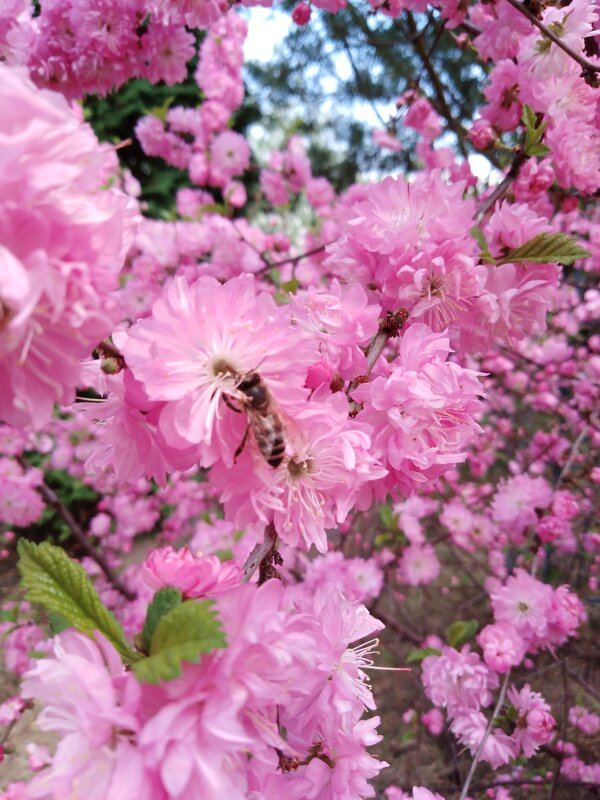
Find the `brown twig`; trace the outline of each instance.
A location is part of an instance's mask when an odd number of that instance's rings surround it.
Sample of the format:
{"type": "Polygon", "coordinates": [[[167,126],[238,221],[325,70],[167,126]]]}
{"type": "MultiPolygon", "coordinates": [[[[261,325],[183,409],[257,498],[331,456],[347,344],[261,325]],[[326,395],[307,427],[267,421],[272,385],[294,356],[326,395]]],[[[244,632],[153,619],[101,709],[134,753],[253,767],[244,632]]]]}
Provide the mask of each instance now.
{"type": "Polygon", "coordinates": [[[572,468],[576,458],[579,453],[581,446],[589,431],[591,426],[594,425],[598,418],[598,412],[594,412],[590,418],[589,422],[585,423],[581,431],[572,446],[567,460],[556,481],[555,489],[558,489],[570,472],[572,468]]]}
{"type": "Polygon", "coordinates": [[[510,677],[511,671],[510,668],[503,680],[498,700],[480,743],[476,751],[460,795],[459,800],[464,800],[467,796],[470,785],[477,766],[480,760],[486,743],[491,733],[495,720],[498,716],[503,706],[510,677]]]}
{"type": "Polygon", "coordinates": [[[135,600],[137,595],[123,583],[110,566],[105,558],[92,544],[71,513],[58,496],[46,483],[42,482],[37,488],[48,504],[54,507],[69,529],[73,537],[88,556],[94,560],[103,572],[110,584],[128,600],[135,600]]]}
{"type": "Polygon", "coordinates": [[[523,151],[517,153],[511,165],[507,174],[498,186],[494,190],[488,198],[486,198],[479,208],[475,218],[478,225],[489,210],[493,207],[497,200],[501,199],[509,188],[518,175],[519,170],[522,164],[526,161],[528,157],[523,151]]]}
{"type": "Polygon", "coordinates": [[[600,703],[600,692],[597,690],[586,681],[576,672],[567,665],[565,663],[565,668],[566,674],[588,693],[590,697],[591,697],[600,703]]]}
{"type": "Polygon", "coordinates": [[[408,317],[408,312],[404,309],[400,309],[396,312],[388,312],[385,317],[379,320],[379,328],[378,332],[367,346],[364,351],[367,358],[367,372],[350,383],[346,391],[346,395],[350,396],[352,392],[360,384],[366,381],[383,350],[388,340],[398,336],[403,324],[405,323],[408,317]]]}
{"type": "Polygon", "coordinates": [[[540,20],[522,3],[517,0],[506,0],[514,8],[522,14],[535,26],[541,31],[543,35],[555,44],[582,67],[582,76],[588,84],[597,87],[598,81],[596,74],[600,72],[600,66],[595,64],[574,50],[540,20]]]}
{"type": "MultiPolygon", "coordinates": [[[[562,728],[560,736],[561,741],[565,742],[566,731],[568,718],[567,707],[567,683],[565,661],[564,656],[561,660],[561,670],[563,693],[563,713],[562,728]]],[[[549,800],[554,800],[562,765],[562,761],[557,760],[549,795],[549,800]]]]}
{"type": "Polygon", "coordinates": [[[419,31],[413,15],[411,11],[406,11],[406,18],[408,27],[411,34],[411,42],[427,73],[435,94],[437,109],[447,122],[447,127],[455,133],[462,156],[467,160],[468,154],[464,142],[468,132],[453,116],[446,99],[444,88],[438,75],[431,62],[421,31],[419,31]]]}
{"type": "MultiPolygon", "coordinates": [[[[377,609],[376,615],[386,626],[398,634],[401,638],[410,642],[418,646],[421,644],[422,639],[423,638],[416,633],[401,625],[385,613],[377,609]]],[[[374,609],[371,613],[375,613],[374,609]]]]}
{"type": "Polygon", "coordinates": [[[277,542],[277,532],[273,523],[269,523],[265,529],[263,542],[256,545],[251,552],[246,561],[243,568],[243,582],[249,582],[256,571],[259,567],[264,568],[263,565],[267,565],[271,566],[277,542]]]}

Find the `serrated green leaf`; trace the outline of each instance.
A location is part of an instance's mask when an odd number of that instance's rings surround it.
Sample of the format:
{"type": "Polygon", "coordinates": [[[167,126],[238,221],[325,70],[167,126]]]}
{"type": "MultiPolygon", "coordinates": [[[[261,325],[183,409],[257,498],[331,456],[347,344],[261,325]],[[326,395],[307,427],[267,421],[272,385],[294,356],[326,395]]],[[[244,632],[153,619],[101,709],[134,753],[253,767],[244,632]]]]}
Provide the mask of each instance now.
{"type": "Polygon", "coordinates": [[[198,662],[201,655],[226,646],[226,639],[221,627],[221,623],[213,609],[214,602],[209,600],[205,601],[187,600],[176,607],[160,619],[153,636],[150,647],[150,656],[137,661],[132,667],[141,681],[153,684],[178,677],[181,673],[183,662],[198,662]]]}
{"type": "Polygon", "coordinates": [[[181,604],[182,599],[182,595],[181,591],[173,587],[166,587],[157,591],[148,607],[142,634],[143,642],[146,651],[149,652],[152,639],[160,619],[168,613],[174,608],[181,604]]]}
{"type": "Polygon", "coordinates": [[[527,130],[535,128],[536,122],[536,114],[534,110],[528,105],[524,104],[522,108],[522,115],[521,119],[527,130]]]}
{"type": "Polygon", "coordinates": [[[48,610],[60,615],[79,631],[93,638],[95,630],[101,632],[112,644],[126,662],[134,661],[138,656],[128,645],[121,627],[112,613],[103,604],[83,567],[71,559],[62,548],[44,542],[38,545],[22,538],[18,544],[19,561],[18,565],[22,578],[22,582],[27,589],[27,598],[29,602],[42,605],[48,610]]]}
{"type": "Polygon", "coordinates": [[[544,157],[550,153],[550,148],[540,142],[535,143],[530,145],[526,150],[526,154],[529,156],[540,157],[544,157]]]}
{"type": "Polygon", "coordinates": [[[473,637],[479,628],[479,624],[475,619],[465,620],[460,620],[456,621],[447,629],[447,640],[450,646],[458,649],[473,637]]]}
{"type": "Polygon", "coordinates": [[[296,278],[292,278],[292,279],[288,281],[281,284],[281,289],[286,292],[295,293],[300,286],[300,282],[296,278]]]}
{"type": "Polygon", "coordinates": [[[419,663],[429,656],[441,656],[441,651],[435,648],[429,647],[416,649],[409,652],[406,658],[406,663],[408,664],[419,663]]]}
{"type": "Polygon", "coordinates": [[[69,628],[71,626],[68,620],[60,614],[51,610],[49,613],[49,624],[50,630],[53,636],[54,636],[69,628]]]}
{"type": "Polygon", "coordinates": [[[576,260],[590,256],[590,253],[579,245],[574,237],[562,233],[541,233],[521,246],[510,251],[496,262],[500,265],[507,263],[523,262],[542,263],[548,263],[559,262],[565,264],[571,264],[576,260]]]}

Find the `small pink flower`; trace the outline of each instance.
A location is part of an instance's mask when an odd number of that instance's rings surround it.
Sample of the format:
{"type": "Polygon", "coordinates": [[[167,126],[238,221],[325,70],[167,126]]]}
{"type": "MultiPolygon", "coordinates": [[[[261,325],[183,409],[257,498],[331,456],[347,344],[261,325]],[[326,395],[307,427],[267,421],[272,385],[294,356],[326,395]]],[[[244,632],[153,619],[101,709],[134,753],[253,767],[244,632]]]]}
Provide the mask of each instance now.
{"type": "Polygon", "coordinates": [[[240,583],[242,572],[234,562],[222,562],[215,556],[194,556],[187,546],[176,552],[170,545],[152,551],[146,559],[142,567],[143,575],[147,584],[156,590],[165,587],[178,588],[185,597],[192,598],[217,595],[240,583]]]}
{"type": "Polygon", "coordinates": [[[501,674],[506,673],[511,667],[519,665],[525,656],[526,645],[516,632],[513,627],[507,624],[486,625],[478,635],[477,642],[482,648],[485,662],[492,669],[501,674]]]}
{"type": "Polygon", "coordinates": [[[299,2],[294,8],[292,14],[292,18],[295,23],[300,26],[306,25],[309,21],[311,16],[311,9],[309,5],[303,2],[299,2]]]}

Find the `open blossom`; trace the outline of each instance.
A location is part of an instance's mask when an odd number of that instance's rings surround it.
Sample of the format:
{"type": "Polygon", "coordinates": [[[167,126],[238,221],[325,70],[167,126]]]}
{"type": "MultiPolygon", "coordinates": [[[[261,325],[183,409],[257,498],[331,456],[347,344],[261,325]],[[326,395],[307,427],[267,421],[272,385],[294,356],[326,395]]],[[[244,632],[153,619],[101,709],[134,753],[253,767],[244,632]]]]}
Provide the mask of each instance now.
{"type": "MultiPolygon", "coordinates": [[[[548,8],[542,15],[542,22],[559,37],[563,43],[582,55],[585,37],[594,36],[593,24],[596,20],[595,5],[587,0],[575,0],[566,8],[548,8]]],[[[569,55],[535,29],[533,33],[522,41],[519,56],[521,60],[528,63],[530,75],[538,79],[544,79],[560,73],[570,64],[569,55]]]]}
{"type": "Polygon", "coordinates": [[[475,418],[482,406],[478,397],[483,393],[477,373],[446,360],[450,351],[448,338],[443,334],[434,332],[426,325],[418,323],[408,328],[401,338],[399,356],[390,364],[383,364],[385,374],[354,389],[352,398],[364,405],[358,417],[373,427],[374,452],[391,471],[387,483],[390,490],[398,488],[405,491],[438,477],[452,464],[459,463],[466,458],[466,447],[480,429],[475,418]]]}
{"type": "Polygon", "coordinates": [[[14,460],[7,458],[0,458],[0,523],[11,526],[15,525],[25,527],[38,520],[44,511],[45,505],[40,494],[35,490],[43,481],[42,472],[33,468],[25,470],[14,460]]]}
{"type": "Polygon", "coordinates": [[[179,589],[186,598],[193,598],[217,595],[239,584],[241,577],[241,569],[233,562],[221,562],[217,556],[194,555],[189,548],[185,547],[178,551],[169,546],[152,550],[142,566],[143,575],[147,584],[156,590],[165,587],[173,587],[179,589]]]}
{"type": "Polygon", "coordinates": [[[506,673],[511,667],[520,665],[526,653],[526,644],[516,632],[513,626],[505,623],[497,623],[484,627],[477,637],[477,642],[483,650],[484,661],[492,669],[501,674],[506,673]]]}
{"type": "Polygon", "coordinates": [[[550,711],[550,707],[540,694],[531,690],[529,684],[525,684],[519,691],[513,685],[509,689],[506,697],[515,709],[518,715],[516,727],[512,737],[517,748],[523,752],[526,757],[531,758],[540,746],[548,743],[554,735],[555,720],[550,711]]]}
{"type": "Polygon", "coordinates": [[[441,566],[434,549],[431,544],[412,544],[403,549],[398,571],[398,580],[412,586],[426,585],[432,582],[439,574],[441,566]]]}
{"type": "Polygon", "coordinates": [[[133,213],[131,202],[116,190],[100,190],[115,165],[112,155],[100,146],[90,128],[80,122],[62,96],[53,92],[37,90],[22,72],[0,64],[0,106],[14,110],[0,118],[0,133],[3,143],[0,177],[0,208],[3,212],[0,239],[0,418],[17,427],[32,423],[39,426],[51,417],[54,402],[72,402],[80,375],[80,359],[88,357],[95,345],[109,334],[118,312],[108,293],[118,287],[118,276],[131,240],[133,213]],[[24,229],[37,232],[35,236],[23,236],[24,229]]]}
{"type": "Polygon", "coordinates": [[[453,648],[444,645],[441,656],[428,656],[423,662],[422,679],[426,694],[435,706],[447,708],[449,717],[459,716],[468,710],[476,710],[489,705],[492,700],[492,692],[499,684],[497,674],[489,669],[481,660],[478,654],[470,651],[469,645],[464,645],[460,652],[453,648]]]}
{"type": "Polygon", "coordinates": [[[234,406],[239,395],[237,385],[248,372],[258,371],[279,405],[292,413],[307,394],[304,385],[307,368],[317,359],[314,343],[290,326],[289,310],[276,306],[268,293],[257,294],[253,277],[246,275],[221,284],[213,278],[201,278],[190,286],[184,278],[177,277],[168,286],[163,295],[154,305],[151,317],[139,321],[129,330],[124,352],[128,364],[150,399],[172,401],[161,417],[161,428],[167,440],[201,444],[204,464],[210,464],[220,455],[231,460],[244,435],[243,414],[237,413],[223,401],[224,396],[234,406]]]}
{"type": "Polygon", "coordinates": [[[326,291],[310,287],[306,292],[293,295],[291,299],[291,305],[295,321],[308,330],[318,339],[322,354],[337,372],[345,379],[351,379],[365,372],[367,368],[366,358],[360,347],[366,345],[377,332],[380,306],[370,302],[365,291],[358,282],[343,287],[335,278],[326,291]]]}
{"type": "Polygon", "coordinates": [[[211,479],[215,487],[220,490],[227,516],[242,526],[258,518],[265,522],[273,522],[278,533],[286,543],[294,545],[303,540],[308,548],[313,543],[321,553],[327,549],[326,529],[342,523],[353,506],[366,507],[372,501],[367,485],[384,477],[387,471],[371,453],[370,428],[348,418],[348,402],[344,394],[330,394],[326,386],[314,393],[310,401],[291,418],[285,417],[286,452],[284,462],[275,469],[268,465],[263,456],[247,447],[231,470],[218,463],[212,470],[211,479]]]}
{"type": "MultiPolygon", "coordinates": [[[[478,750],[488,725],[488,720],[482,712],[474,709],[464,709],[452,720],[451,729],[461,743],[469,747],[472,755],[478,750]]],[[[494,769],[506,764],[517,755],[517,748],[513,739],[498,728],[489,735],[482,751],[481,758],[491,764],[494,769]]]]}
{"type": "Polygon", "coordinates": [[[496,622],[508,625],[527,643],[528,649],[536,649],[538,642],[544,641],[548,634],[549,624],[549,613],[552,606],[553,591],[551,586],[540,581],[530,575],[524,569],[516,569],[514,575],[510,576],[503,587],[492,591],[491,598],[496,622]]]}
{"type": "Polygon", "coordinates": [[[92,451],[85,464],[85,468],[88,473],[100,472],[110,466],[119,482],[133,481],[143,475],[152,478],[161,485],[165,484],[167,474],[178,469],[188,469],[199,461],[200,454],[197,447],[184,442],[173,444],[166,439],[160,428],[161,415],[168,403],[149,400],[140,382],[135,380],[128,369],[108,379],[110,393],[105,403],[89,403],[85,409],[87,416],[97,420],[96,437],[92,451]]]}
{"type": "Polygon", "coordinates": [[[132,740],[140,726],[137,715],[140,689],[132,673],[126,673],[118,655],[112,646],[99,635],[97,643],[74,631],[66,631],[54,640],[53,657],[38,661],[28,674],[23,684],[23,696],[43,702],[45,706],[36,723],[44,730],[58,732],[62,737],[51,765],[37,774],[30,785],[29,797],[38,798],[61,795],[68,796],[81,791],[92,800],[104,800],[108,797],[118,798],[152,796],[147,773],[143,765],[142,756],[132,740]]]}
{"type": "Polygon", "coordinates": [[[535,509],[543,509],[550,505],[552,498],[552,490],[548,483],[542,478],[534,478],[526,474],[513,477],[501,484],[493,499],[492,506],[492,519],[503,527],[514,541],[518,543],[523,532],[529,525],[536,525],[538,517],[535,509]]]}

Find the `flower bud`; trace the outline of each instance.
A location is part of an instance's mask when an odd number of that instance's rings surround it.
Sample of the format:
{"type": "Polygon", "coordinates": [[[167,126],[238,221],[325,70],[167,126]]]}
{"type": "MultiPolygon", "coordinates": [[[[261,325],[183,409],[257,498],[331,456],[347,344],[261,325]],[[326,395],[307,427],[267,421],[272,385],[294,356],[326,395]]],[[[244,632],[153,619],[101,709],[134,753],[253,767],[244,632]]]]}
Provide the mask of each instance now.
{"type": "Polygon", "coordinates": [[[309,21],[311,16],[311,8],[307,3],[301,2],[294,7],[292,14],[292,18],[294,22],[298,25],[302,26],[306,25],[309,21]]]}

